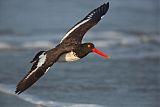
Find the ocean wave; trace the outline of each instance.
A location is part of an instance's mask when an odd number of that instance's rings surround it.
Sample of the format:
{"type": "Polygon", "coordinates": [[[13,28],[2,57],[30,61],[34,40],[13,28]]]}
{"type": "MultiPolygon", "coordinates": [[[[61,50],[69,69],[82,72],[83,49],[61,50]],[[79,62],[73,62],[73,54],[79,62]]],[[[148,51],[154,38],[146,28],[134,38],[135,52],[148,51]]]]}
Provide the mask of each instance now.
{"type": "Polygon", "coordinates": [[[13,44],[2,42],[0,42],[0,50],[3,49],[15,49],[17,47],[12,45],[13,44]]]}
{"type": "Polygon", "coordinates": [[[104,107],[99,105],[93,104],[81,104],[71,103],[67,103],[55,101],[49,101],[41,99],[36,96],[28,94],[21,93],[23,94],[19,95],[14,94],[15,86],[16,85],[12,85],[0,84],[0,92],[10,95],[14,95],[14,96],[19,98],[19,99],[23,100],[32,104],[43,106],[51,107],[55,106],[53,107],[104,107]]]}
{"type": "MultiPolygon", "coordinates": [[[[105,32],[90,32],[86,35],[87,37],[88,38],[84,37],[86,38],[84,42],[89,42],[87,41],[93,42],[96,46],[97,47],[102,47],[119,46],[128,46],[133,45],[131,46],[138,45],[139,45],[143,43],[149,43],[160,44],[160,37],[159,35],[151,34],[150,35],[144,34],[138,34],[140,35],[133,33],[129,33],[114,31],[107,31],[105,32]]],[[[28,37],[24,36],[25,37],[16,37],[10,36],[4,37],[0,37],[0,49],[26,49],[43,48],[53,48],[56,44],[60,43],[56,41],[59,41],[57,36],[56,34],[54,35],[50,35],[44,36],[46,35],[42,35],[36,36],[38,35],[28,37]]]]}
{"type": "Polygon", "coordinates": [[[51,48],[55,45],[51,42],[49,41],[35,41],[33,42],[29,42],[23,43],[21,47],[24,48],[51,48]]]}
{"type": "Polygon", "coordinates": [[[56,45],[49,41],[33,41],[31,42],[26,42],[19,44],[13,44],[6,42],[7,43],[3,42],[0,42],[0,50],[14,50],[29,49],[34,49],[38,48],[49,49],[54,47],[56,45]]]}
{"type": "Polygon", "coordinates": [[[113,31],[109,31],[105,32],[99,32],[92,34],[94,33],[89,34],[94,36],[90,36],[90,39],[94,41],[92,42],[101,47],[109,46],[113,46],[117,45],[115,46],[122,45],[128,46],[133,45],[139,45],[143,43],[156,43],[160,44],[160,36],[155,34],[140,34],[132,33],[124,32],[113,31]],[[99,35],[101,36],[96,36],[99,35]]]}

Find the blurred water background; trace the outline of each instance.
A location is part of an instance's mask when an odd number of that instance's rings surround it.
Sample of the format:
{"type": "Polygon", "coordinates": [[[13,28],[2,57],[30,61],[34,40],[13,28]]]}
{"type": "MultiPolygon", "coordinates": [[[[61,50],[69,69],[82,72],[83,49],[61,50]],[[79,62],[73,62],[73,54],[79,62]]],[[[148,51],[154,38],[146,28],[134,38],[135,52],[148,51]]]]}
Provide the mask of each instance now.
{"type": "Polygon", "coordinates": [[[107,60],[100,57],[94,54],[90,54],[80,61],[71,63],[57,63],[52,67],[48,73],[35,84],[21,95],[18,96],[14,94],[15,86],[19,81],[27,72],[31,66],[29,62],[39,50],[46,50],[56,46],[65,33],[75,24],[79,21],[92,10],[107,1],[105,0],[44,0],[0,0],[0,79],[0,106],[3,107],[80,107],[160,107],[160,28],[160,10],[159,6],[160,4],[159,0],[110,0],[110,8],[107,14],[100,22],[100,23],[91,30],[85,35],[84,42],[93,42],[97,48],[111,56],[111,59],[107,60]]]}

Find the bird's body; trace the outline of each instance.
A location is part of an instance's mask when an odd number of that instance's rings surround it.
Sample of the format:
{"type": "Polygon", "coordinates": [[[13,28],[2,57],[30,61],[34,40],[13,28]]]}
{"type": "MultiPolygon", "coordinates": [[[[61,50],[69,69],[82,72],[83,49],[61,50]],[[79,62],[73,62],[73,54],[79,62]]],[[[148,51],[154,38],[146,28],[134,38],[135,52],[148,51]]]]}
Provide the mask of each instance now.
{"type": "Polygon", "coordinates": [[[32,85],[42,76],[47,72],[52,65],[58,61],[65,61],[69,62],[72,61],[76,61],[84,57],[90,53],[90,52],[94,52],[103,56],[107,58],[110,58],[107,55],[99,51],[95,48],[93,43],[83,43],[82,45],[82,40],[84,35],[88,30],[99,22],[103,15],[105,15],[108,10],[109,6],[109,3],[105,4],[104,4],[90,12],[86,17],[69,30],[66,34],[62,39],[60,43],[54,48],[47,51],[41,51],[37,53],[31,62],[33,64],[30,70],[26,76],[18,83],[15,93],[19,94],[28,88],[32,85]]]}

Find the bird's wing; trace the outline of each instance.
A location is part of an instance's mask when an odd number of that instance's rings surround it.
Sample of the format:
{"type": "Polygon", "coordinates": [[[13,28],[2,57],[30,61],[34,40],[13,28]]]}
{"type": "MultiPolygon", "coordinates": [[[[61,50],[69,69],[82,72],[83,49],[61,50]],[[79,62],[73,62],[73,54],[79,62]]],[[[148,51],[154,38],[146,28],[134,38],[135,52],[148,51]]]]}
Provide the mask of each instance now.
{"type": "Polygon", "coordinates": [[[60,43],[71,43],[80,44],[84,35],[88,30],[99,22],[103,15],[105,15],[109,8],[109,2],[106,4],[104,4],[90,12],[84,19],[79,22],[73,27],[68,31],[62,39],[60,43]]]}
{"type": "Polygon", "coordinates": [[[52,53],[54,57],[50,58],[49,58],[47,53],[42,57],[34,62],[32,67],[31,68],[31,69],[25,77],[20,81],[16,87],[16,89],[15,93],[19,94],[26,90],[28,88],[32,85],[42,76],[46,73],[49,69],[58,59],[60,55],[58,55],[55,51],[55,55],[54,52],[52,52],[52,53]]]}

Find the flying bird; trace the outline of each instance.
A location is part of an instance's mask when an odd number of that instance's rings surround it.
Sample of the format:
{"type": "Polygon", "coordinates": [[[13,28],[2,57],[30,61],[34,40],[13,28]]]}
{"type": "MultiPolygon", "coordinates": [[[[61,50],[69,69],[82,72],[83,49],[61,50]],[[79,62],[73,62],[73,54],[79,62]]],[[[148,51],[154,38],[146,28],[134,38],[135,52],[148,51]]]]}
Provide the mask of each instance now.
{"type": "Polygon", "coordinates": [[[89,53],[94,52],[106,58],[110,58],[111,57],[107,55],[95,48],[94,44],[89,42],[87,43],[82,43],[83,36],[84,36],[87,31],[99,22],[104,15],[105,15],[109,8],[109,2],[107,3],[105,3],[92,11],[82,20],[79,22],[68,31],[57,46],[55,48],[45,51],[41,51],[37,53],[31,62],[33,64],[30,70],[26,76],[20,81],[16,87],[16,89],[15,93],[18,94],[22,93],[24,91],[34,84],[35,82],[47,72],[52,65],[58,61],[64,61],[68,62],[72,61],[76,61],[84,57],[89,54],[89,53]]]}

